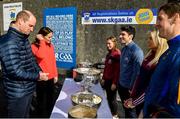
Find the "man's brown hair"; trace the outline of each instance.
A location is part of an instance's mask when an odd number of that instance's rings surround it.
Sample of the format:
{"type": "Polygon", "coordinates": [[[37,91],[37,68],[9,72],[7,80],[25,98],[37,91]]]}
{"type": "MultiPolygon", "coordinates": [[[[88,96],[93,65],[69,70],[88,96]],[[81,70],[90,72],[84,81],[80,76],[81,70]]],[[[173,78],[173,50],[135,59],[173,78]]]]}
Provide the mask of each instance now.
{"type": "Polygon", "coordinates": [[[178,2],[172,2],[168,3],[160,7],[158,11],[160,12],[162,10],[167,14],[169,18],[170,18],[176,14],[177,12],[180,16],[180,3],[178,2]]]}

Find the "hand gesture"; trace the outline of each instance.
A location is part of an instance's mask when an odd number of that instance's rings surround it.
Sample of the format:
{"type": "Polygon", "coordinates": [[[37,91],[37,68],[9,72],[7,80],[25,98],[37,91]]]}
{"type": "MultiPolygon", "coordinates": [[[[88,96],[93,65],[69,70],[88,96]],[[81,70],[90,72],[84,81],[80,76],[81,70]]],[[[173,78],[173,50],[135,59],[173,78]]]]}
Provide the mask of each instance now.
{"type": "Polygon", "coordinates": [[[42,81],[47,81],[48,79],[48,77],[49,73],[47,73],[39,72],[40,77],[39,80],[42,81]]]}
{"type": "Polygon", "coordinates": [[[41,34],[37,34],[36,37],[37,39],[42,40],[44,39],[42,35],[41,34]]]}
{"type": "Polygon", "coordinates": [[[134,108],[136,106],[132,104],[134,103],[133,102],[132,98],[128,98],[130,99],[125,100],[123,105],[127,108],[134,108]]]}

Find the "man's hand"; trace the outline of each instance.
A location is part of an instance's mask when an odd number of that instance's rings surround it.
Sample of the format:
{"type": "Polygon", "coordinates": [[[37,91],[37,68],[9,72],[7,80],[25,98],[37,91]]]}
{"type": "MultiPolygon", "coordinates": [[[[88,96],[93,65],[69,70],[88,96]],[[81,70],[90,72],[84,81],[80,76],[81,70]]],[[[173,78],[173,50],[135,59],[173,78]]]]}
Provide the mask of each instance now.
{"type": "Polygon", "coordinates": [[[41,34],[37,34],[36,37],[37,39],[42,40],[44,39],[42,35],[41,34]]]}
{"type": "Polygon", "coordinates": [[[128,98],[130,99],[125,100],[123,105],[127,108],[134,108],[135,106],[134,107],[132,98],[128,98]]]}
{"type": "Polygon", "coordinates": [[[48,79],[48,77],[49,73],[47,73],[39,72],[40,77],[39,80],[42,81],[47,81],[48,79]]]}

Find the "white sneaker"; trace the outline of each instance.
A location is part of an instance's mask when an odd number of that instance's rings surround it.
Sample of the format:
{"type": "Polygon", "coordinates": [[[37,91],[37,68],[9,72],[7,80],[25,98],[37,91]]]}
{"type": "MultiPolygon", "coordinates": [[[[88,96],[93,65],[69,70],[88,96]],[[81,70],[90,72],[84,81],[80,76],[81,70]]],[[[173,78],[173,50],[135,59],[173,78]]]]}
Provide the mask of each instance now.
{"type": "Polygon", "coordinates": [[[119,119],[118,115],[114,115],[113,118],[114,119],[119,119]]]}
{"type": "Polygon", "coordinates": [[[121,102],[121,100],[119,94],[117,92],[116,96],[116,100],[120,102],[121,102]]]}

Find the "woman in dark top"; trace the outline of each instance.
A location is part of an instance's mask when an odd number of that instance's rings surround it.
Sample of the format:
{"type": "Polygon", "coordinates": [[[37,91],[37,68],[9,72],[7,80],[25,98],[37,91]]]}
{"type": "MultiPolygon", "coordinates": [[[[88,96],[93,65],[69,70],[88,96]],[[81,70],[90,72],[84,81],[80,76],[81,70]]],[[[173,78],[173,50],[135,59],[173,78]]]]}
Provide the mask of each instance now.
{"type": "Polygon", "coordinates": [[[104,88],[106,91],[108,103],[110,107],[112,115],[116,117],[117,117],[117,104],[116,97],[117,87],[117,83],[119,78],[120,66],[120,51],[117,47],[117,41],[115,37],[111,36],[112,37],[107,38],[107,40],[106,44],[108,52],[106,56],[105,65],[105,66],[101,83],[104,88]]]}
{"type": "Polygon", "coordinates": [[[159,37],[159,32],[157,31],[153,31],[149,33],[148,40],[147,44],[148,44],[149,51],[145,57],[141,66],[140,73],[135,82],[131,91],[131,98],[130,98],[124,102],[124,106],[128,108],[131,108],[136,107],[136,111],[137,115],[139,115],[142,108],[143,108],[145,92],[148,86],[152,75],[155,69],[157,64],[160,57],[168,48],[167,40],[159,37]]]}

